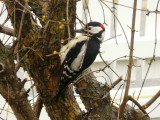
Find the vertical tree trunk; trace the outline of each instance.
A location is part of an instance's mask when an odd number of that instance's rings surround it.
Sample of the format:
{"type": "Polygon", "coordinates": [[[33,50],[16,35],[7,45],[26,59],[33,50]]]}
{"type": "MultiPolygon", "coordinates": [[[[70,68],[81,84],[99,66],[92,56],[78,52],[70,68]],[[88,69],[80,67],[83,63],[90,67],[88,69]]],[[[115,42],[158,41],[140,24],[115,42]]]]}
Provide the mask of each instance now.
{"type": "MultiPolygon", "coordinates": [[[[45,14],[46,18],[43,23],[44,27],[45,28],[38,30],[40,31],[32,31],[29,33],[27,35],[23,40],[24,46],[34,49],[34,51],[33,51],[29,49],[26,50],[21,53],[21,57],[25,57],[26,58],[22,61],[25,63],[29,70],[31,76],[32,76],[36,86],[38,92],[42,100],[51,119],[74,119],[77,115],[81,113],[80,109],[73,95],[72,89],[68,89],[66,93],[67,98],[66,96],[65,103],[63,99],[58,99],[60,100],[56,103],[53,97],[54,97],[58,90],[60,74],[60,62],[59,55],[55,54],[56,55],[51,55],[54,51],[58,52],[61,46],[61,45],[60,41],[63,40],[68,39],[68,33],[67,28],[68,24],[66,22],[66,9],[67,1],[65,0],[56,0],[58,1],[42,2],[47,6],[46,8],[46,12],[44,12],[42,16],[45,14]],[[48,18],[49,20],[46,19],[48,18]]],[[[74,25],[75,25],[76,3],[74,0],[70,0],[68,8],[70,12],[69,11],[68,17],[70,22],[69,26],[71,30],[72,31],[73,31],[74,25]]],[[[74,34],[75,33],[71,32],[71,37],[74,37],[74,34]]]]}

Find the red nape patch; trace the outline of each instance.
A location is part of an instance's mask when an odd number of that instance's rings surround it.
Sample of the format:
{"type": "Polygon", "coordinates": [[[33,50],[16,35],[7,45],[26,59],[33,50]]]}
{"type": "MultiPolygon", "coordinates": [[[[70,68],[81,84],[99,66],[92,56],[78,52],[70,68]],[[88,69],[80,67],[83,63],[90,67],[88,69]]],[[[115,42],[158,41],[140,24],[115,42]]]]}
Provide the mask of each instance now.
{"type": "Polygon", "coordinates": [[[100,27],[105,30],[105,28],[103,24],[100,24],[100,27]]]}

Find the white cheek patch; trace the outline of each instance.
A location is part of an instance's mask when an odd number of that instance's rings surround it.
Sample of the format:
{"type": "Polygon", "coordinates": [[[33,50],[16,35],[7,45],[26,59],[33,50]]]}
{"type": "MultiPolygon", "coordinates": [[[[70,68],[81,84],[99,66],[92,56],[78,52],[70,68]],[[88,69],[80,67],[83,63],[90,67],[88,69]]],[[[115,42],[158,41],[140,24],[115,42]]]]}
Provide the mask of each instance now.
{"type": "Polygon", "coordinates": [[[94,34],[96,34],[103,30],[102,28],[98,26],[99,27],[91,27],[91,30],[87,31],[94,34]]]}
{"type": "Polygon", "coordinates": [[[102,36],[97,38],[102,42],[104,39],[105,32],[104,34],[104,32],[100,35],[102,36]]]}
{"type": "Polygon", "coordinates": [[[101,36],[102,40],[104,39],[105,33],[104,31],[101,36]]]}

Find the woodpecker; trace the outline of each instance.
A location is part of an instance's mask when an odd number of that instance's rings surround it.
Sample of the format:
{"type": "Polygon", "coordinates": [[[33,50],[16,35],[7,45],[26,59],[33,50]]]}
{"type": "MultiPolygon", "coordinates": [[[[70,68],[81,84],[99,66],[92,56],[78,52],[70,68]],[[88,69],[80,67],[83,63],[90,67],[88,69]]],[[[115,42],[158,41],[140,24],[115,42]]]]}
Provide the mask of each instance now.
{"type": "Polygon", "coordinates": [[[61,77],[59,88],[59,90],[56,96],[57,101],[59,97],[62,96],[64,97],[65,90],[67,89],[68,85],[74,81],[79,75],[93,63],[98,53],[100,48],[100,44],[101,44],[104,38],[105,28],[102,23],[96,22],[91,22],[87,24],[80,30],[75,30],[75,32],[80,33],[82,33],[83,34],[79,36],[70,41],[65,45],[61,48],[60,53],[62,53],[62,55],[60,56],[62,72],[61,77]]]}

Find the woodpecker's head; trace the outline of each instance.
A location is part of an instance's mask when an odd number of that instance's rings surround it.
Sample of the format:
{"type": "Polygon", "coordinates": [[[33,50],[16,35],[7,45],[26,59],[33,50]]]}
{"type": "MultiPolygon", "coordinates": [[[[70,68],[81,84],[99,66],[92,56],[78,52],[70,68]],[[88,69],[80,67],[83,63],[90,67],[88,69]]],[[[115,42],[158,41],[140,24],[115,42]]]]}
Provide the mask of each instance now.
{"type": "Polygon", "coordinates": [[[105,29],[104,25],[98,22],[89,22],[89,23],[85,25],[82,29],[78,30],[74,30],[76,31],[74,32],[81,33],[84,35],[90,36],[93,37],[97,37],[101,42],[104,38],[105,29]]]}

